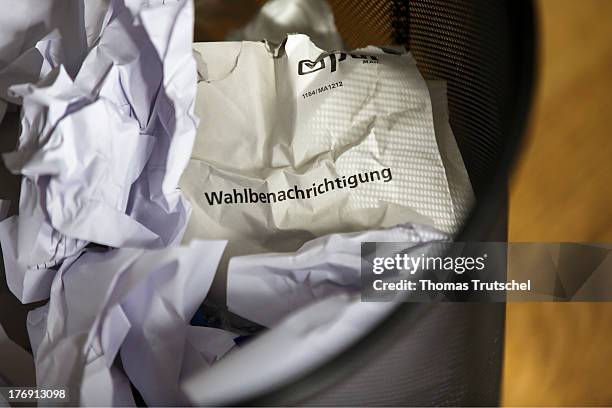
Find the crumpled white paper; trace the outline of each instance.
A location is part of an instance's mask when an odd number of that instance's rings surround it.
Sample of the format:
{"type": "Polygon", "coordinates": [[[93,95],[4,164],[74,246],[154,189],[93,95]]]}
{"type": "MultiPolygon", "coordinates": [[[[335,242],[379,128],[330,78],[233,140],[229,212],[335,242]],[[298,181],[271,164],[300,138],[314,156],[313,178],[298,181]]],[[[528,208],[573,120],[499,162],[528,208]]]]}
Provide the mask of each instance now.
{"type": "Polygon", "coordinates": [[[0,121],[1,123],[9,103],[17,104],[21,104],[20,98],[8,91],[10,86],[17,84],[28,83],[34,83],[49,74],[51,70],[57,67],[65,59],[61,43],[61,38],[58,30],[54,30],[35,44],[35,46],[27,50],[14,61],[0,70],[0,121]]]}
{"type": "MultiPolygon", "coordinates": [[[[7,281],[12,292],[24,303],[42,300],[48,297],[48,286],[54,273],[53,268],[66,257],[76,253],[85,246],[86,242],[64,236],[51,226],[40,204],[43,200],[44,187],[40,185],[37,177],[31,178],[26,177],[22,179],[19,215],[0,222],[0,244],[2,248],[7,281]]],[[[60,115],[58,111],[42,112],[39,104],[24,106],[20,144],[24,147],[22,151],[12,155],[15,162],[19,159],[19,153],[23,157],[36,156],[37,140],[33,136],[34,131],[52,128],[60,115]],[[43,118],[50,120],[46,124],[43,118]]],[[[22,88],[32,88],[32,85],[23,85],[22,88]]]]}
{"type": "MultiPolygon", "coordinates": [[[[150,406],[222,401],[221,396],[270,386],[276,381],[297,376],[301,370],[320,363],[358,337],[393,308],[394,304],[361,304],[353,294],[358,287],[361,240],[419,242],[446,238],[446,234],[413,225],[351,234],[335,234],[308,242],[296,253],[234,257],[229,264],[228,306],[232,312],[274,329],[233,356],[234,334],[228,331],[190,326],[189,321],[207,294],[226,245],[225,241],[194,241],[187,247],[154,250],[180,243],[191,209],[176,186],[191,154],[197,123],[194,115],[196,72],[192,51],[193,8],[190,1],[138,0],[101,0],[79,5],[81,25],[69,58],[61,53],[65,30],[49,30],[0,66],[14,77],[5,83],[8,103],[23,103],[22,131],[17,150],[3,157],[9,169],[24,176],[18,215],[0,222],[0,237],[9,287],[24,303],[49,298],[48,304],[28,314],[28,329],[35,360],[38,387],[71,387],[73,402],[83,405],[133,405],[130,380],[150,406]],[[282,349],[288,351],[283,359],[271,363],[269,357],[282,349]],[[245,387],[238,387],[233,379],[244,369],[245,387]]],[[[200,57],[200,77],[210,80],[237,66],[241,48],[230,44],[228,56],[209,48],[200,57]],[[219,56],[226,58],[220,67],[208,62],[219,56]]],[[[289,152],[287,140],[275,147],[271,168],[293,166],[307,168],[316,144],[305,139],[297,142],[297,155],[289,152]]],[[[290,53],[308,53],[307,69],[317,68],[320,50],[289,41],[290,53]]],[[[388,131],[402,121],[390,109],[384,123],[388,131]]],[[[317,233],[297,234],[296,246],[325,231],[315,228],[317,233]]],[[[396,225],[398,221],[430,219],[411,213],[385,225],[396,225]]],[[[304,80],[293,91],[307,91],[316,81],[304,80]]],[[[456,201],[446,185],[439,185],[445,200],[456,201]]],[[[421,96],[425,96],[424,81],[413,83],[421,96]]],[[[219,146],[201,144],[196,154],[208,154],[205,149],[219,146]]],[[[214,129],[219,117],[204,123],[214,129]]],[[[357,113],[354,118],[359,127],[365,123],[357,113]]],[[[331,214],[330,208],[318,209],[318,214],[331,214]]],[[[268,127],[264,120],[248,126],[268,127]]],[[[345,161],[345,170],[352,170],[352,160],[345,161]]],[[[430,157],[438,164],[437,150],[430,157]]],[[[333,18],[324,27],[333,29],[333,18]]]]}
{"type": "Polygon", "coordinates": [[[184,400],[179,389],[182,374],[204,370],[234,346],[233,334],[216,329],[189,326],[189,321],[206,295],[225,244],[221,241],[194,242],[188,247],[157,250],[128,249],[100,250],[92,249],[65,261],[53,280],[49,304],[31,312],[28,317],[28,330],[35,355],[37,382],[39,387],[70,387],[73,393],[71,402],[83,405],[119,406],[133,405],[128,378],[115,362],[119,355],[125,372],[148,404],[154,406],[182,404],[184,400]]]}
{"type": "Polygon", "coordinates": [[[49,56],[61,58],[61,53],[46,53],[39,43],[31,55],[43,59],[42,82],[18,84],[23,80],[7,80],[13,102],[23,102],[22,129],[17,150],[3,157],[9,169],[24,176],[19,214],[0,223],[0,236],[9,287],[24,303],[51,297],[47,305],[30,313],[28,326],[36,361],[38,386],[55,387],[65,385],[77,390],[76,398],[82,405],[134,405],[127,377],[114,362],[121,352],[122,367],[150,405],[175,404],[183,400],[178,389],[182,374],[205,369],[234,345],[232,333],[209,328],[190,327],[187,323],[207,293],[225,243],[210,241],[203,245],[152,252],[141,249],[84,249],[90,243],[114,247],[169,247],[180,241],[190,211],[176,184],[190,156],[197,121],[193,115],[196,73],[192,52],[193,7],[190,1],[163,2],[113,1],[100,26],[102,33],[91,50],[74,78],[60,62],[44,63],[49,56]]]}
{"type": "Polygon", "coordinates": [[[309,241],[294,253],[282,253],[262,254],[231,258],[228,268],[227,303],[229,311],[266,327],[271,327],[294,311],[323,298],[343,294],[359,293],[361,286],[361,242],[403,242],[409,248],[432,242],[446,242],[451,240],[450,236],[427,226],[408,224],[382,230],[374,230],[356,233],[334,234],[309,241]]]}
{"type": "Polygon", "coordinates": [[[369,331],[386,316],[398,306],[395,302],[361,302],[359,295],[340,294],[323,299],[295,312],[282,321],[271,330],[267,331],[244,347],[233,352],[220,361],[210,370],[194,373],[183,382],[182,387],[192,406],[215,406],[236,404],[247,398],[264,394],[298,379],[302,375],[319,366],[344,350],[369,331]],[[240,378],[239,386],[233,381],[227,379],[240,378]]]}
{"type": "Polygon", "coordinates": [[[210,406],[232,404],[290,382],[339,353],[369,331],[398,306],[407,293],[398,292],[394,300],[386,302],[361,302],[360,286],[362,242],[401,242],[405,251],[428,251],[426,244],[433,242],[450,242],[451,236],[426,226],[410,224],[388,229],[348,234],[335,234],[310,241],[294,254],[264,254],[233,258],[229,264],[228,305],[231,311],[271,328],[252,341],[245,347],[237,350],[220,361],[210,370],[194,373],[182,383],[191,405],[210,406]],[[240,387],[227,380],[240,373],[240,387]]]}
{"type": "Polygon", "coordinates": [[[46,217],[53,228],[65,236],[114,247],[143,245],[156,238],[148,230],[125,214],[131,186],[140,175],[152,150],[153,140],[151,136],[140,133],[137,121],[123,114],[113,102],[105,98],[99,98],[91,102],[88,94],[76,86],[61,66],[41,84],[37,86],[28,85],[12,87],[13,92],[20,94],[24,100],[22,125],[24,129],[18,150],[4,155],[6,167],[33,182],[32,198],[22,189],[22,202],[38,197],[46,217]]]}
{"type": "Polygon", "coordinates": [[[17,150],[3,156],[8,169],[23,176],[19,216],[0,224],[7,276],[11,289],[24,303],[48,298],[48,285],[56,267],[66,258],[80,252],[89,242],[116,247],[164,247],[180,241],[191,209],[177,187],[179,177],[189,158],[197,124],[193,111],[195,93],[196,71],[191,49],[192,36],[193,6],[188,0],[141,7],[136,15],[120,1],[116,0],[108,12],[107,24],[73,81],[63,67],[53,70],[41,83],[12,86],[11,92],[23,100],[22,132],[17,150]]]}
{"type": "Polygon", "coordinates": [[[279,44],[285,39],[287,35],[296,33],[308,35],[317,46],[325,50],[335,50],[344,49],[344,43],[341,38],[336,27],[333,13],[329,4],[326,0],[270,0],[265,3],[253,19],[244,27],[231,33],[227,39],[231,41],[256,41],[267,40],[274,43],[279,44]]]}
{"type": "Polygon", "coordinates": [[[13,84],[36,82],[48,72],[48,62],[54,61],[63,63],[70,74],[75,75],[88,50],[96,41],[104,24],[108,6],[108,0],[69,1],[61,0],[22,0],[2,5],[6,12],[0,14],[0,123],[8,103],[21,104],[21,101],[7,94],[8,88],[13,84]]]}

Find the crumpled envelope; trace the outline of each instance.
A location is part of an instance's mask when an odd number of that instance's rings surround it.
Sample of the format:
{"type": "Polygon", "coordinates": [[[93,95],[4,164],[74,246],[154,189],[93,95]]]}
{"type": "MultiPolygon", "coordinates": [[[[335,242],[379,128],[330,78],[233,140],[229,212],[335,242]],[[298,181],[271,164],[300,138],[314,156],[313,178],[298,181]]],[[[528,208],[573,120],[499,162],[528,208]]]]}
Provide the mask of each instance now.
{"type": "Polygon", "coordinates": [[[65,259],[78,253],[90,242],[115,247],[162,247],[180,243],[191,207],[177,188],[179,177],[189,158],[198,121],[193,115],[196,73],[191,47],[192,38],[193,4],[187,1],[134,5],[114,0],[107,14],[106,25],[73,81],[63,67],[53,70],[41,83],[12,86],[11,93],[23,99],[22,132],[17,150],[3,156],[9,170],[23,175],[19,216],[0,222],[0,235],[8,281],[13,292],[24,303],[48,298],[49,284],[58,265],[65,259]]]}
{"type": "MultiPolygon", "coordinates": [[[[202,43],[194,45],[200,78],[196,111],[204,125],[199,128],[191,160],[181,180],[181,187],[195,207],[184,239],[229,239],[228,257],[256,253],[293,251],[309,240],[329,233],[359,231],[411,222],[433,226],[445,232],[454,232],[460,226],[464,210],[456,205],[447,180],[447,169],[440,154],[429,90],[409,53],[399,53],[393,49],[371,47],[351,53],[327,53],[318,48],[304,35],[290,35],[281,49],[272,49],[264,43],[202,43]],[[258,196],[298,188],[302,190],[337,180],[355,181],[355,176],[386,169],[392,174],[391,181],[372,176],[373,181],[352,186],[325,188],[323,194],[311,198],[281,201],[246,203],[236,194],[258,196]]],[[[468,177],[459,188],[473,198],[468,177]]]]}
{"type": "Polygon", "coordinates": [[[73,404],[89,406],[134,406],[127,376],[150,406],[185,404],[179,386],[183,375],[206,369],[234,346],[233,334],[216,329],[189,326],[189,321],[206,294],[226,243],[221,241],[194,242],[188,247],[157,250],[127,249],[89,249],[82,254],[66,260],[54,278],[49,303],[28,315],[28,329],[35,357],[37,385],[41,387],[71,387],[73,404]],[[123,371],[116,365],[116,358],[121,358],[123,371]]]}
{"type": "MultiPolygon", "coordinates": [[[[319,48],[329,51],[346,48],[335,25],[333,13],[330,6],[326,0],[273,0],[265,3],[256,16],[251,22],[228,38],[228,40],[258,41],[263,40],[280,43],[290,34],[294,33],[307,34],[319,48]]],[[[446,82],[442,80],[426,80],[431,98],[435,132],[441,157],[445,168],[456,217],[458,222],[463,221],[473,206],[475,199],[468,174],[449,122],[448,104],[446,90],[446,82]]]]}

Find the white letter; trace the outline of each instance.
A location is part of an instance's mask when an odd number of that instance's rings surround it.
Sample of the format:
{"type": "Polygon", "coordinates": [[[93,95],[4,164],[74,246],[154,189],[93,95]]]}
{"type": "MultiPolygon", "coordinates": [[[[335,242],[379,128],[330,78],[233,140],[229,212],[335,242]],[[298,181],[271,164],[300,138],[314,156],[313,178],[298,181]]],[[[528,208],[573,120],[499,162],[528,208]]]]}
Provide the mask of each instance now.
{"type": "Polygon", "coordinates": [[[384,258],[376,257],[378,258],[374,258],[373,269],[373,273],[378,275],[383,273],[384,272],[384,268],[381,267],[382,263],[384,260],[384,258]]]}
{"type": "Polygon", "coordinates": [[[375,290],[379,291],[383,290],[380,286],[380,285],[377,286],[378,283],[382,283],[384,281],[380,280],[376,280],[373,282],[373,286],[375,290]]]}

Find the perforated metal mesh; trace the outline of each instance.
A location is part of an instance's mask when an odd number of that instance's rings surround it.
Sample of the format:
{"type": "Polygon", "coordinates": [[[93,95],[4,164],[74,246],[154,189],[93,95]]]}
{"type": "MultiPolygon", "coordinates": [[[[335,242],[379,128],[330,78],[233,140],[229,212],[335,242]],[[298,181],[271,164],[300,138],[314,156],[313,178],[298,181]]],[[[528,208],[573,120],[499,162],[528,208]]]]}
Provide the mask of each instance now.
{"type": "Polygon", "coordinates": [[[329,2],[334,12],[335,20],[342,37],[349,47],[354,48],[364,47],[370,45],[387,45],[393,43],[393,31],[394,17],[393,2],[388,0],[375,1],[367,0],[331,0],[329,2]]]}
{"type": "Polygon", "coordinates": [[[292,401],[299,405],[322,406],[451,406],[496,405],[498,401],[501,350],[503,330],[503,305],[447,304],[434,305],[419,305],[422,316],[416,320],[404,319],[393,329],[383,334],[391,337],[363,353],[356,353],[352,355],[354,369],[347,375],[320,391],[300,401],[292,401]]]}
{"type": "Polygon", "coordinates": [[[505,139],[512,136],[503,132],[505,122],[514,114],[508,111],[511,91],[517,84],[512,74],[512,45],[510,41],[510,11],[504,1],[442,1],[422,0],[409,2],[409,41],[411,50],[420,64],[421,71],[427,76],[446,79],[448,83],[448,94],[451,125],[457,138],[472,181],[478,194],[487,178],[496,172],[492,170],[499,162],[505,139]]]}

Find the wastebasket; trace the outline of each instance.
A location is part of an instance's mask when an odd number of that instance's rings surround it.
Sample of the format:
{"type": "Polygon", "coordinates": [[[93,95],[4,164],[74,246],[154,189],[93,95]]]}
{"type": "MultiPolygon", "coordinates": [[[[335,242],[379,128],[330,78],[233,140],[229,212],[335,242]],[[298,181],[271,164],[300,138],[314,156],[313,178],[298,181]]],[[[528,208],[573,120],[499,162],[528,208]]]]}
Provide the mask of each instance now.
{"type": "MultiPolygon", "coordinates": [[[[416,59],[425,78],[447,80],[450,120],[475,191],[477,202],[456,240],[501,241],[506,239],[507,180],[512,163],[516,156],[529,109],[534,75],[534,10],[530,0],[330,0],[341,34],[350,46],[391,43],[406,44],[416,59]]],[[[343,352],[316,368],[280,385],[272,384],[265,390],[223,403],[246,405],[367,405],[404,406],[448,405],[461,406],[498,404],[502,360],[505,308],[503,304],[426,304],[404,303],[369,333],[343,352]]],[[[23,321],[27,308],[15,306],[6,320],[10,323],[7,329],[19,343],[27,344],[23,321]]],[[[6,288],[0,287],[0,295],[7,293],[6,288]]]]}
{"type": "MultiPolygon", "coordinates": [[[[460,241],[505,241],[507,237],[507,182],[512,163],[516,157],[529,110],[534,79],[535,47],[534,10],[530,0],[331,0],[336,22],[345,41],[353,47],[390,42],[408,45],[426,79],[447,80],[450,121],[477,197],[477,204],[456,239],[460,241]]],[[[404,406],[450,405],[451,406],[498,405],[502,363],[505,304],[425,304],[405,303],[377,327],[347,350],[313,371],[305,373],[299,378],[240,399],[225,401],[229,404],[249,405],[404,406]]]]}

